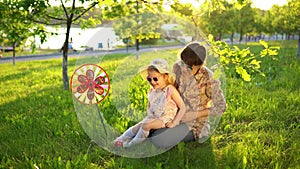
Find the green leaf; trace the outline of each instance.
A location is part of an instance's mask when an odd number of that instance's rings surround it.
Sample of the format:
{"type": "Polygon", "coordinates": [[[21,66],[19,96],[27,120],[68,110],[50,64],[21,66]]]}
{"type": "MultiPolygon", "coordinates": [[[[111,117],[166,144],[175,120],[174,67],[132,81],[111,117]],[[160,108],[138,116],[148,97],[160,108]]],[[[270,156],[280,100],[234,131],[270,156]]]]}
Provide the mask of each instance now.
{"type": "Polygon", "coordinates": [[[213,36],[214,35],[210,34],[208,36],[209,41],[213,42],[214,40],[213,41],[213,36]]]}
{"type": "Polygon", "coordinates": [[[261,68],[260,67],[260,61],[258,61],[255,59],[251,61],[250,64],[252,65],[257,69],[261,68]]]}
{"type": "Polygon", "coordinates": [[[66,164],[66,169],[71,169],[72,168],[71,165],[71,163],[69,159],[66,164]]]}
{"type": "Polygon", "coordinates": [[[251,78],[247,71],[243,68],[239,66],[236,66],[236,72],[241,75],[244,80],[247,81],[251,81],[251,78]]]}
{"type": "Polygon", "coordinates": [[[233,47],[236,51],[240,51],[240,50],[238,46],[233,46],[233,47]]]}
{"type": "Polygon", "coordinates": [[[268,53],[270,56],[274,56],[278,55],[278,51],[276,50],[269,49],[268,52],[268,53]]]}
{"type": "Polygon", "coordinates": [[[261,40],[258,42],[265,47],[263,48],[268,48],[268,45],[265,41],[261,40]]]}
{"type": "Polygon", "coordinates": [[[246,166],[247,164],[247,160],[246,156],[243,156],[243,166],[246,166]]]}
{"type": "Polygon", "coordinates": [[[260,55],[261,57],[265,57],[268,53],[268,49],[263,49],[265,50],[260,51],[260,55]]]}

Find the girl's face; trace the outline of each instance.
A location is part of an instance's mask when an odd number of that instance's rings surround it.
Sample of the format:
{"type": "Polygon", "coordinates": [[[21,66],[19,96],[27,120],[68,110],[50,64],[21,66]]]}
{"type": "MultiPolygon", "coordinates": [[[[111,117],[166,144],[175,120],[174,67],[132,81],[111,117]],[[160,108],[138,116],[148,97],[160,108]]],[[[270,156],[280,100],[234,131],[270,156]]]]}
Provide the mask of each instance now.
{"type": "Polygon", "coordinates": [[[148,74],[147,79],[151,86],[155,89],[162,89],[166,87],[168,83],[168,75],[159,73],[160,72],[152,71],[148,71],[148,74]]]}

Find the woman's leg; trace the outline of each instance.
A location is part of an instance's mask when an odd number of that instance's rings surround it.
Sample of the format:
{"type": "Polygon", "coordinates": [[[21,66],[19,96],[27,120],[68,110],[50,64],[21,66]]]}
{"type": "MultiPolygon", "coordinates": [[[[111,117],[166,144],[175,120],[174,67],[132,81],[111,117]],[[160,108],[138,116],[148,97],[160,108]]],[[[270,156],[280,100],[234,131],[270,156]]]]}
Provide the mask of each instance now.
{"type": "Polygon", "coordinates": [[[194,138],[193,132],[189,130],[189,128],[184,123],[171,128],[164,128],[153,131],[150,136],[151,137],[151,141],[155,146],[159,148],[163,148],[167,149],[172,147],[176,145],[181,141],[188,142],[196,140],[194,138]]]}

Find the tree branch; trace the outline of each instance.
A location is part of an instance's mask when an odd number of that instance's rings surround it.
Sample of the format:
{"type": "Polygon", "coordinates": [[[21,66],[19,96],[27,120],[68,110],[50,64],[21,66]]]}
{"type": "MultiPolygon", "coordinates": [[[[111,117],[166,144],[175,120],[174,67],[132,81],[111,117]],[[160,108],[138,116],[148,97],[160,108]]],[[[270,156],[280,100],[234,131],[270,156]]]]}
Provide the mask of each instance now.
{"type": "MultiPolygon", "coordinates": [[[[47,23],[43,21],[35,20],[33,20],[33,22],[41,24],[50,25],[59,25],[66,24],[65,20],[64,22],[51,23],[47,23]]],[[[62,21],[63,21],[63,20],[62,19],[62,21]]]]}
{"type": "Polygon", "coordinates": [[[62,21],[66,19],[64,19],[60,18],[48,15],[47,13],[46,15],[48,18],[62,21]]]}
{"type": "Polygon", "coordinates": [[[65,6],[64,5],[63,0],[60,0],[64,11],[67,18],[68,20],[69,18],[68,13],[65,6]]]}
{"type": "Polygon", "coordinates": [[[98,4],[100,2],[94,2],[86,9],[84,10],[86,11],[84,11],[79,15],[73,19],[73,22],[80,18],[82,16],[92,8],[98,4]]]}

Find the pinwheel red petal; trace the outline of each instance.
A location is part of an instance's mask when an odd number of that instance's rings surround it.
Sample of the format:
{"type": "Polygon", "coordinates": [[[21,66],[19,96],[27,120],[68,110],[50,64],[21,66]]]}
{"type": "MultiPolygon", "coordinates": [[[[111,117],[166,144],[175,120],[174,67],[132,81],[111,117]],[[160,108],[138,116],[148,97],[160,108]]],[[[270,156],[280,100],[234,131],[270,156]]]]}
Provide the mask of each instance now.
{"type": "Polygon", "coordinates": [[[87,96],[89,100],[93,100],[95,95],[94,90],[90,90],[90,88],[87,93],[87,96]]]}
{"type": "Polygon", "coordinates": [[[95,87],[95,91],[98,95],[102,95],[104,92],[103,86],[102,88],[100,84],[96,84],[95,87]]]}
{"type": "Polygon", "coordinates": [[[86,75],[89,81],[93,81],[94,79],[94,71],[93,71],[89,69],[89,70],[86,71],[86,75]]]}
{"type": "Polygon", "coordinates": [[[105,83],[105,77],[101,76],[100,76],[95,79],[95,83],[100,85],[105,83]]]}
{"type": "Polygon", "coordinates": [[[86,84],[84,84],[77,87],[77,92],[80,93],[84,93],[88,88],[86,84]]]}
{"type": "Polygon", "coordinates": [[[81,83],[86,84],[88,81],[87,77],[84,75],[78,75],[78,81],[81,83]]]}

